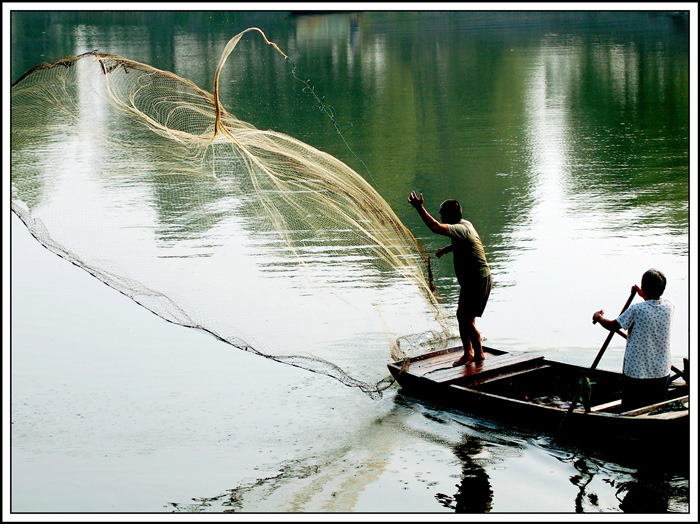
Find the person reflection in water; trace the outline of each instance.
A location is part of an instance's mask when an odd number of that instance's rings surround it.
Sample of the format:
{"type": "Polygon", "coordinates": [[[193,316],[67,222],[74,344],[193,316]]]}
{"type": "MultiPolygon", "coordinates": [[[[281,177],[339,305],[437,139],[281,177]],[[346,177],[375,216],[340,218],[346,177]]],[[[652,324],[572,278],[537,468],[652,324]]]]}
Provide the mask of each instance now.
{"type": "Polygon", "coordinates": [[[441,258],[446,254],[452,251],[455,274],[460,285],[460,293],[457,312],[457,317],[460,335],[464,349],[464,355],[452,365],[455,366],[464,365],[474,361],[480,361],[484,359],[481,334],[476,327],[475,321],[476,317],[481,317],[489,297],[493,280],[481,239],[472,223],[463,218],[461,205],[455,200],[447,200],[442,203],[439,211],[442,222],[436,220],[425,210],[423,193],[419,195],[412,191],[407,201],[416,209],[424,222],[432,232],[450,237],[451,244],[436,251],[437,258],[441,258]]]}
{"type": "Polygon", "coordinates": [[[462,481],[455,496],[455,509],[457,513],[486,513],[492,510],[493,492],[488,475],[482,466],[477,463],[473,458],[483,449],[477,439],[469,439],[455,450],[457,456],[462,462],[462,481]]]}
{"type": "Polygon", "coordinates": [[[453,510],[457,513],[487,513],[492,510],[493,492],[488,474],[475,458],[484,449],[478,438],[466,437],[465,441],[454,448],[455,454],[462,464],[462,481],[457,486],[458,490],[453,497],[439,492],[435,498],[444,506],[453,510]]]}

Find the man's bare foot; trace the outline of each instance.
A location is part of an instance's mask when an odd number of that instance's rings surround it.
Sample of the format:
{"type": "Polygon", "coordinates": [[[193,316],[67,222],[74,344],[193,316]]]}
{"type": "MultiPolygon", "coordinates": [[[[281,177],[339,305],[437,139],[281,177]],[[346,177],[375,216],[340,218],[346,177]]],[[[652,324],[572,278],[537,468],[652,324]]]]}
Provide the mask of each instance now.
{"type": "Polygon", "coordinates": [[[461,365],[465,365],[469,363],[474,360],[474,356],[472,354],[472,356],[465,354],[459,359],[453,363],[453,367],[456,367],[461,365]]]}

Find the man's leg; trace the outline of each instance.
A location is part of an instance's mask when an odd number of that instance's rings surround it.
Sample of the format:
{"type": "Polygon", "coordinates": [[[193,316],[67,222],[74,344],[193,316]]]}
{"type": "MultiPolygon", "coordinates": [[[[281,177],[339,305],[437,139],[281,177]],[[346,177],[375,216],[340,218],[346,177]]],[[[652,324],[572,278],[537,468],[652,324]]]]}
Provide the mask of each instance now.
{"type": "Polygon", "coordinates": [[[474,360],[479,361],[483,360],[485,356],[483,351],[482,340],[480,333],[476,327],[475,322],[475,317],[471,317],[468,329],[469,335],[468,335],[470,340],[473,352],[474,360]]]}
{"type": "Polygon", "coordinates": [[[476,317],[482,315],[490,294],[493,278],[489,275],[478,279],[473,282],[467,283],[467,288],[462,283],[457,311],[457,317],[460,334],[465,351],[464,356],[452,365],[456,366],[473,361],[482,361],[485,357],[483,350],[481,334],[476,327],[475,322],[476,317]]]}
{"type": "Polygon", "coordinates": [[[464,349],[464,354],[460,359],[453,363],[453,367],[466,364],[474,360],[477,354],[476,360],[483,360],[483,350],[481,346],[481,341],[480,336],[474,324],[475,318],[464,313],[463,304],[459,304],[457,311],[457,317],[460,335],[464,349]]]}

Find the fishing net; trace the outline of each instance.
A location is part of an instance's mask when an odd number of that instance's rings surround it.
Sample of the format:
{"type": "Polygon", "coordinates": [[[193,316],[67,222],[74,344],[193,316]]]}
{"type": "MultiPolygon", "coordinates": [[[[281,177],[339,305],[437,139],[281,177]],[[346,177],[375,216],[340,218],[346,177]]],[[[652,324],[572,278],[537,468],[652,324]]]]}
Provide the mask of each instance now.
{"type": "Polygon", "coordinates": [[[208,332],[228,344],[282,362],[328,375],[375,396],[389,385],[386,361],[403,358],[445,340],[453,332],[433,292],[426,257],[417,241],[370,183],[336,158],[282,133],[257,129],[224,109],[218,87],[221,70],[243,35],[254,30],[282,61],[290,59],[258,29],[250,28],[231,39],[221,55],[212,94],[173,73],[113,55],[92,52],[33,67],[12,86],[12,210],[43,245],[170,322],[208,332]]]}

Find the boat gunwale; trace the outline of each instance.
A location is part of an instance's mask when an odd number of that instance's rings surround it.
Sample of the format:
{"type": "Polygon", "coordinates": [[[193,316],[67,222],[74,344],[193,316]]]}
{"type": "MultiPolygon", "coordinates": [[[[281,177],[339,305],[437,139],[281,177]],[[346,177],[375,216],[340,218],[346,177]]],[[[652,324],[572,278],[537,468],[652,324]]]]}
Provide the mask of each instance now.
{"type": "MultiPolygon", "coordinates": [[[[442,383],[432,380],[427,376],[411,372],[410,367],[402,371],[404,361],[391,362],[388,366],[394,377],[401,387],[405,387],[398,378],[402,375],[409,375],[411,380],[430,385],[434,390],[457,391],[462,395],[466,394],[474,396],[479,396],[508,405],[514,405],[530,411],[535,410],[541,413],[560,414],[567,412],[567,408],[547,405],[505,396],[501,394],[470,387],[469,377],[464,377],[459,381],[467,381],[466,385],[458,382],[442,383]]],[[[669,403],[680,401],[689,401],[689,394],[685,394],[660,403],[642,407],[633,411],[645,410],[639,413],[630,414],[601,411],[587,412],[580,408],[575,409],[570,415],[576,418],[584,417],[601,420],[652,421],[656,420],[669,423],[689,416],[689,408],[682,409],[675,411],[664,411],[657,413],[648,412],[669,403]]],[[[522,378],[531,373],[550,367],[557,369],[564,369],[571,372],[588,372],[589,368],[577,365],[542,358],[530,369],[519,370],[516,374],[522,378]]],[[[462,347],[455,347],[431,352],[408,359],[409,363],[420,362],[451,353],[459,352],[462,347]]],[[[607,376],[611,378],[621,377],[621,373],[607,370],[599,370],[595,369],[596,376],[607,376]]],[[[527,352],[508,352],[485,347],[484,351],[496,356],[508,353],[523,354],[527,352]]],[[[501,377],[492,377],[490,383],[511,378],[516,375],[505,375],[501,377]]],[[[476,381],[476,375],[470,375],[476,381]]]]}

